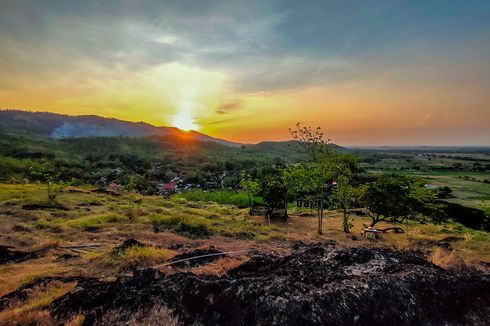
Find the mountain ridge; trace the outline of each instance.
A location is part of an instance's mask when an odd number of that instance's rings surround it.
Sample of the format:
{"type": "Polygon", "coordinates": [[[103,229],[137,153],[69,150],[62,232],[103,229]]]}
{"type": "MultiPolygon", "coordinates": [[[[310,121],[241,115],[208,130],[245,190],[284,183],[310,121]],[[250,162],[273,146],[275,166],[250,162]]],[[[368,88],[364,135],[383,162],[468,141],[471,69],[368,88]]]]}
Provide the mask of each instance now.
{"type": "Polygon", "coordinates": [[[238,147],[243,144],[213,137],[196,131],[184,131],[174,127],[160,126],[155,126],[142,121],[138,122],[127,121],[114,118],[108,118],[95,115],[71,115],[48,112],[30,111],[7,109],[0,109],[0,131],[11,134],[22,135],[27,135],[58,139],[61,138],[104,137],[114,137],[121,136],[134,137],[157,136],[175,136],[187,139],[194,139],[200,141],[209,141],[232,147],[238,147]]]}

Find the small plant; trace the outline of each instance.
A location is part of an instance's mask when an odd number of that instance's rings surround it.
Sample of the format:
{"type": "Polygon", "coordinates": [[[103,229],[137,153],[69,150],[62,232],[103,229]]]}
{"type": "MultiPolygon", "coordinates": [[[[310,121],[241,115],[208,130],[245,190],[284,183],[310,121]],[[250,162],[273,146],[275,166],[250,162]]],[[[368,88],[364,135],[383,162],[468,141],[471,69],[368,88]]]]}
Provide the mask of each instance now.
{"type": "Polygon", "coordinates": [[[63,187],[63,183],[59,181],[59,176],[60,178],[61,172],[57,168],[52,165],[46,162],[42,162],[44,163],[39,166],[31,166],[29,170],[31,177],[40,181],[44,183],[46,187],[47,195],[49,202],[54,202],[56,198],[58,193],[63,187]]]}
{"type": "Polygon", "coordinates": [[[127,214],[128,218],[132,221],[133,220],[141,213],[140,208],[142,202],[142,198],[138,196],[136,189],[136,185],[135,178],[131,177],[128,183],[125,188],[125,190],[128,194],[127,197],[128,203],[127,210],[127,214]]]}

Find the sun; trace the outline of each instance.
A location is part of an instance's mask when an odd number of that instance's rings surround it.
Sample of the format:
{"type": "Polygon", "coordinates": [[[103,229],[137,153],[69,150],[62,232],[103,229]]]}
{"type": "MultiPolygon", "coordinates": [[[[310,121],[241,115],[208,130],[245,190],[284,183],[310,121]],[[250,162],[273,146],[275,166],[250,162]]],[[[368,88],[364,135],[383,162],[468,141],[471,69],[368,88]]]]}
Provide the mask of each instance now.
{"type": "Polygon", "coordinates": [[[188,114],[184,112],[180,112],[180,113],[174,116],[172,121],[172,125],[175,127],[180,129],[184,131],[197,130],[199,129],[199,126],[195,123],[193,118],[188,114]]]}

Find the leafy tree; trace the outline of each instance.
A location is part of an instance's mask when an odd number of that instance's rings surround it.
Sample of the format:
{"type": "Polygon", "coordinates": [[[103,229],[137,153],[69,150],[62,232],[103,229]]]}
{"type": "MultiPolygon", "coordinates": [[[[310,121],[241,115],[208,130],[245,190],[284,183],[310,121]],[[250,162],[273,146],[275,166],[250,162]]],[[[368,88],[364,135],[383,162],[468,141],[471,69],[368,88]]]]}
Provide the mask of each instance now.
{"type": "Polygon", "coordinates": [[[349,216],[347,212],[350,206],[354,193],[354,189],[350,183],[349,177],[342,175],[337,179],[337,184],[333,191],[333,196],[338,206],[342,209],[343,213],[343,232],[349,233],[352,226],[349,222],[348,218],[349,216]]]}
{"type": "Polygon", "coordinates": [[[330,142],[330,139],[325,139],[323,131],[319,127],[314,130],[310,127],[302,127],[299,122],[294,129],[289,130],[292,137],[299,145],[307,155],[307,162],[302,164],[296,165],[289,168],[287,173],[290,192],[296,195],[300,194],[313,200],[317,209],[318,225],[318,233],[322,235],[324,210],[332,189],[332,180],[341,175],[350,176],[353,169],[357,166],[359,159],[351,155],[337,153],[330,142]]]}
{"type": "Polygon", "coordinates": [[[370,226],[374,227],[379,221],[386,221],[394,223],[401,222],[405,219],[416,219],[419,214],[432,218],[436,221],[442,220],[443,216],[441,211],[434,205],[435,193],[414,182],[412,178],[400,176],[391,176],[383,175],[375,182],[368,185],[361,199],[362,203],[369,209],[372,220],[370,226]]]}
{"type": "Polygon", "coordinates": [[[308,162],[292,168],[288,172],[291,188],[297,193],[305,193],[312,197],[317,207],[318,229],[319,234],[323,234],[323,216],[324,214],[326,189],[327,185],[334,177],[334,166],[333,157],[334,153],[330,143],[330,139],[325,139],[323,131],[319,128],[314,130],[310,127],[302,127],[299,122],[294,129],[289,129],[291,136],[301,147],[306,152],[308,162]]]}
{"type": "Polygon", "coordinates": [[[283,171],[279,169],[274,169],[264,176],[261,183],[259,195],[262,197],[268,208],[266,216],[268,218],[269,224],[275,209],[286,209],[286,218],[287,216],[288,190],[283,171]]]}
{"type": "Polygon", "coordinates": [[[33,179],[38,180],[44,183],[46,187],[47,195],[49,202],[53,202],[57,196],[57,192],[62,188],[63,184],[59,180],[61,173],[55,166],[45,161],[38,165],[30,167],[30,175],[33,179]]]}
{"type": "Polygon", "coordinates": [[[253,213],[252,212],[253,207],[254,203],[254,197],[258,195],[261,189],[260,185],[257,181],[253,180],[251,176],[249,174],[243,173],[241,175],[240,186],[247,195],[248,196],[249,204],[249,214],[253,213]]]}

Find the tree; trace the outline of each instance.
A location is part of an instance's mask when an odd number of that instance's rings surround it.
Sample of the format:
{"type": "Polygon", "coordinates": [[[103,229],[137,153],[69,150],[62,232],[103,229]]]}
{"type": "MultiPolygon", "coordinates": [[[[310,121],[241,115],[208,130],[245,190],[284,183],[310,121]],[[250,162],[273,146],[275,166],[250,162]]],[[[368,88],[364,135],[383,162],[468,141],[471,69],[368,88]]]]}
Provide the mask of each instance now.
{"type": "Polygon", "coordinates": [[[347,212],[350,206],[354,193],[354,189],[351,185],[348,177],[342,174],[337,180],[337,184],[333,191],[333,196],[339,208],[341,208],[343,212],[343,232],[349,233],[352,226],[349,222],[348,218],[349,216],[347,212]]]}
{"type": "Polygon", "coordinates": [[[140,206],[142,202],[142,198],[137,195],[137,185],[138,187],[137,179],[133,176],[131,176],[127,184],[124,188],[125,192],[127,192],[127,196],[128,204],[127,214],[129,219],[132,220],[139,214],[140,210],[140,206]]]}
{"type": "Polygon", "coordinates": [[[362,195],[361,201],[369,211],[372,220],[370,226],[373,227],[380,221],[386,221],[394,223],[402,222],[405,219],[416,219],[418,214],[422,214],[423,216],[430,217],[437,221],[443,218],[440,210],[434,205],[435,193],[416,183],[412,178],[401,176],[392,176],[382,175],[377,181],[368,185],[362,195]]]}
{"type": "Polygon", "coordinates": [[[340,175],[350,176],[352,171],[357,165],[359,159],[351,155],[337,153],[330,142],[330,139],[325,139],[323,131],[319,127],[314,130],[310,127],[302,127],[299,122],[294,129],[289,129],[291,136],[299,145],[307,155],[307,162],[299,165],[291,166],[288,170],[288,179],[291,192],[309,197],[315,204],[317,210],[318,224],[318,233],[323,234],[323,216],[332,188],[332,181],[340,175]]]}
{"type": "Polygon", "coordinates": [[[290,182],[296,193],[305,193],[312,197],[317,206],[318,230],[318,234],[322,234],[323,226],[324,204],[327,184],[332,180],[334,176],[333,151],[330,143],[330,139],[325,139],[323,131],[319,127],[314,130],[310,127],[303,127],[298,122],[295,129],[289,129],[291,136],[301,147],[306,153],[308,162],[291,168],[288,174],[290,178],[290,182]]]}
{"type": "Polygon", "coordinates": [[[241,175],[240,186],[247,195],[248,196],[249,204],[249,214],[253,213],[252,212],[253,207],[254,203],[254,197],[257,196],[261,189],[260,185],[257,181],[253,180],[251,176],[249,174],[243,173],[241,175]]]}
{"type": "Polygon", "coordinates": [[[46,187],[47,195],[49,202],[53,202],[57,197],[57,193],[62,187],[62,183],[58,180],[61,174],[61,173],[55,166],[50,164],[47,162],[43,162],[37,166],[31,166],[29,170],[31,177],[44,183],[46,187]]]}
{"type": "Polygon", "coordinates": [[[273,215],[275,209],[285,209],[285,217],[287,218],[288,190],[288,188],[285,180],[284,171],[280,169],[274,169],[267,174],[263,177],[259,193],[263,199],[266,204],[268,208],[266,215],[270,225],[270,221],[273,215]]]}

